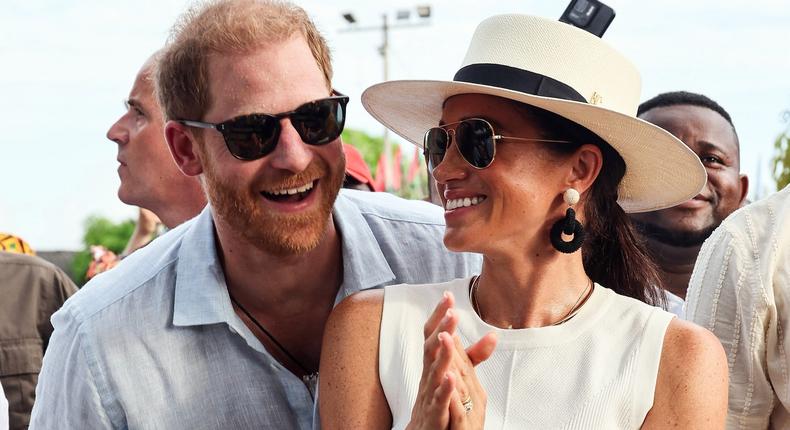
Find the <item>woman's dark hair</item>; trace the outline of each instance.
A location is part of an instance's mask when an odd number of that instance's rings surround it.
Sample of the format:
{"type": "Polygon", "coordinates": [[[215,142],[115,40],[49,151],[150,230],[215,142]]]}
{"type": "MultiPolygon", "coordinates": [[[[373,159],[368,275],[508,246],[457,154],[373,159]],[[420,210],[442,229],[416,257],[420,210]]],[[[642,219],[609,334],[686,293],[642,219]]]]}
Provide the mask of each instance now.
{"type": "Polygon", "coordinates": [[[518,104],[542,130],[543,138],[567,140],[572,144],[545,144],[548,150],[559,155],[565,155],[575,152],[582,144],[593,144],[600,148],[603,160],[601,172],[592,185],[586,201],[584,215],[587,238],[582,248],[583,262],[585,270],[592,280],[623,295],[631,297],[651,305],[666,307],[666,298],[662,292],[663,284],[656,265],[647,252],[644,241],[637,233],[629,217],[617,203],[618,195],[618,186],[625,173],[627,167],[622,157],[607,143],[597,135],[586,128],[554,113],[533,106],[518,104]]]}

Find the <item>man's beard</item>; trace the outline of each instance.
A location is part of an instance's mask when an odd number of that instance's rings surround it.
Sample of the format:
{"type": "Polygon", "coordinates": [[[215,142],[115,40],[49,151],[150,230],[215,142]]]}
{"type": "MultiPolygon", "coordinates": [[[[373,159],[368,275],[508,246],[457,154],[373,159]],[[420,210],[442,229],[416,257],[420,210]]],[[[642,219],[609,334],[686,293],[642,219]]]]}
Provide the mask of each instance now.
{"type": "Polygon", "coordinates": [[[693,247],[702,245],[704,242],[712,233],[716,229],[717,225],[710,226],[701,230],[693,231],[675,231],[669,230],[651,223],[643,222],[632,219],[638,231],[646,238],[668,245],[678,247],[693,247]]]}
{"type": "Polygon", "coordinates": [[[265,210],[257,202],[265,198],[260,194],[260,190],[242,188],[219,177],[213,164],[207,156],[203,159],[208,161],[205,166],[204,179],[209,201],[216,216],[220,217],[248,242],[262,251],[279,256],[299,255],[314,249],[324,238],[333,206],[344,177],[343,160],[339,160],[340,169],[333,171],[322,159],[318,158],[299,174],[279,178],[276,182],[266,184],[268,189],[280,189],[300,186],[311,180],[319,180],[312,192],[323,192],[318,196],[319,202],[317,207],[307,212],[292,214],[273,213],[265,210]]]}

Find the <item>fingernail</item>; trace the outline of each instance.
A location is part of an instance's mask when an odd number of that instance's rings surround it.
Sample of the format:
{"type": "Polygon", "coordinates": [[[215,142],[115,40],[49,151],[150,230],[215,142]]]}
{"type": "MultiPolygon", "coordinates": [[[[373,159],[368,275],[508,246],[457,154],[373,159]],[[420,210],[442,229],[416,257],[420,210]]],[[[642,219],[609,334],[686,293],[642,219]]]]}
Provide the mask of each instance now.
{"type": "Polygon", "coordinates": [[[453,312],[451,308],[449,309],[447,309],[446,313],[445,318],[448,319],[452,318],[453,314],[453,312]]]}

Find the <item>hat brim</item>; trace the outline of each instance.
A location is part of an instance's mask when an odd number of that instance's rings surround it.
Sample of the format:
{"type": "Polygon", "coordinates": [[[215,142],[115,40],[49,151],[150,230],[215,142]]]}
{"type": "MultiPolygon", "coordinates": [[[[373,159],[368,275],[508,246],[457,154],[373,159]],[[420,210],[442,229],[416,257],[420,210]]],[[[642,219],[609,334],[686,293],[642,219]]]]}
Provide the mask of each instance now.
{"type": "Polygon", "coordinates": [[[401,80],[385,82],[371,86],[362,94],[362,104],[372,116],[398,135],[422,148],[424,132],[439,124],[444,102],[451,96],[463,94],[484,94],[500,97],[535,106],[554,113],[587,128],[612,146],[625,161],[626,171],[618,190],[618,204],[628,213],[647,212],[671,207],[691,199],[699,193],[705,185],[707,178],[706,172],[697,155],[681,141],[668,132],[646,121],[618,112],[586,103],[538,96],[492,86],[451,81],[401,80]]]}

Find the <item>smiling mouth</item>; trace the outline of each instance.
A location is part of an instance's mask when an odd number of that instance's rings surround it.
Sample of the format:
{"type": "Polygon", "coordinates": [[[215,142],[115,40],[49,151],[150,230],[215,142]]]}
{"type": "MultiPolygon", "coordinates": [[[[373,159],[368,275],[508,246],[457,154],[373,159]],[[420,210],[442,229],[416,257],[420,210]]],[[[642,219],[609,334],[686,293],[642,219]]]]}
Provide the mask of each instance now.
{"type": "Polygon", "coordinates": [[[477,196],[473,197],[469,197],[454,199],[450,199],[446,201],[445,206],[445,210],[451,210],[463,207],[468,207],[477,205],[483,202],[487,198],[484,196],[477,196]]]}
{"type": "Polygon", "coordinates": [[[267,199],[276,202],[300,202],[309,196],[315,188],[317,180],[313,181],[301,186],[270,191],[261,191],[260,194],[267,199]]]}

